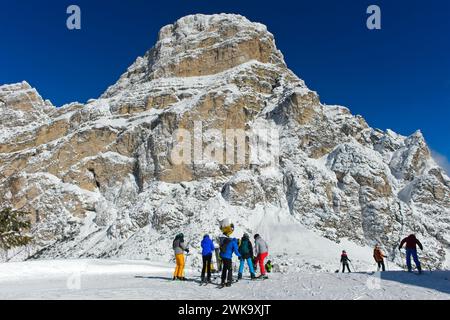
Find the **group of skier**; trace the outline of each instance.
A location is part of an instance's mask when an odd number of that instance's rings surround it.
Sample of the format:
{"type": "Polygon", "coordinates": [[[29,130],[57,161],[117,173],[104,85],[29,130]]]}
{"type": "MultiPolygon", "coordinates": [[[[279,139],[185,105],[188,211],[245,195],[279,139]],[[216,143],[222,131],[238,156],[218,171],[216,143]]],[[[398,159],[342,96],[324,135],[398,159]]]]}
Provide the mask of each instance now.
{"type": "MultiPolygon", "coordinates": [[[[234,230],[234,225],[226,222],[221,225],[222,236],[218,238],[217,246],[210,236],[206,234],[201,242],[203,264],[201,274],[201,283],[211,283],[212,263],[213,256],[215,253],[218,267],[218,271],[222,270],[220,287],[231,286],[233,282],[233,266],[232,259],[234,254],[239,258],[238,281],[242,279],[246,263],[250,274],[250,279],[267,279],[266,271],[270,272],[273,266],[270,260],[266,265],[265,260],[268,256],[268,245],[258,233],[254,235],[254,246],[248,234],[245,232],[240,240],[229,237],[234,230]],[[259,265],[260,276],[256,278],[256,270],[259,265]]],[[[172,280],[186,280],[184,275],[185,259],[184,252],[189,253],[189,249],[184,242],[184,236],[181,232],[175,238],[173,242],[173,248],[175,256],[176,266],[172,280]]],[[[417,246],[423,251],[423,246],[413,233],[400,242],[398,249],[401,250],[406,243],[406,263],[408,272],[412,272],[411,257],[414,261],[419,274],[423,272],[421,266],[417,253],[417,246]]],[[[373,257],[377,265],[378,271],[386,271],[385,260],[387,257],[383,252],[378,244],[374,246],[373,257]]],[[[350,266],[351,262],[345,250],[341,254],[340,262],[342,265],[342,273],[346,271],[351,272],[350,266]]]]}
{"type": "MultiPolygon", "coordinates": [[[[408,272],[412,272],[411,258],[414,260],[418,273],[421,274],[422,270],[421,264],[418,257],[417,250],[417,245],[423,251],[423,247],[421,243],[413,233],[400,242],[398,249],[401,250],[405,244],[406,256],[406,263],[408,272]]],[[[377,271],[386,271],[386,267],[384,262],[385,258],[388,258],[383,252],[377,243],[374,248],[373,257],[377,265],[377,271]]],[[[351,272],[349,264],[351,261],[348,256],[345,250],[343,250],[341,256],[340,262],[342,265],[342,273],[344,273],[346,268],[348,272],[351,272]]]]}
{"type": "Polygon", "coordinates": [[[213,240],[206,234],[201,242],[202,250],[202,255],[203,265],[201,275],[201,279],[202,283],[211,283],[211,275],[212,257],[214,252],[219,251],[219,255],[218,261],[222,270],[220,286],[231,286],[233,279],[233,266],[232,259],[235,254],[239,259],[238,281],[242,279],[245,266],[246,263],[249,269],[250,279],[257,279],[255,270],[258,264],[262,278],[267,278],[264,262],[268,255],[268,245],[259,234],[254,235],[255,245],[253,246],[249,235],[245,232],[240,240],[234,238],[230,238],[228,232],[224,232],[223,236],[219,238],[218,249],[214,244],[213,240]]]}
{"type": "MultiPolygon", "coordinates": [[[[202,261],[201,282],[206,284],[211,283],[212,263],[213,254],[216,254],[216,258],[218,265],[218,270],[222,270],[220,287],[231,286],[233,282],[233,266],[232,259],[235,254],[239,259],[238,281],[242,279],[246,263],[249,269],[250,279],[267,279],[266,268],[269,273],[273,267],[270,259],[265,265],[265,260],[268,256],[268,245],[259,234],[255,234],[254,239],[254,246],[252,243],[248,234],[245,232],[240,240],[229,237],[234,230],[234,225],[225,220],[221,224],[222,235],[218,240],[216,245],[211,237],[207,233],[203,238],[201,242],[202,254],[202,261]],[[260,277],[256,277],[256,270],[259,265],[260,277]]],[[[172,280],[186,280],[184,274],[185,258],[184,253],[190,253],[185,243],[183,234],[178,234],[173,241],[173,248],[175,255],[176,266],[172,280]]]]}

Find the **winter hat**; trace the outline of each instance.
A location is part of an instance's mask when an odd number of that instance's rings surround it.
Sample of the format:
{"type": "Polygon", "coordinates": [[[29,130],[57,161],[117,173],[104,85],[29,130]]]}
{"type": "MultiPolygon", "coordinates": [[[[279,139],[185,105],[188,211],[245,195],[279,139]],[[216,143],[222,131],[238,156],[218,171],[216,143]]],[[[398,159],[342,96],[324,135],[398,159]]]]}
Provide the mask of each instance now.
{"type": "Polygon", "coordinates": [[[248,239],[249,237],[248,233],[244,233],[243,236],[243,238],[248,239]]]}
{"type": "Polygon", "coordinates": [[[207,238],[209,238],[209,236],[210,235],[206,234],[204,235],[204,239],[207,238]]]}
{"type": "Polygon", "coordinates": [[[261,236],[259,234],[255,234],[254,238],[255,240],[261,236]]]}

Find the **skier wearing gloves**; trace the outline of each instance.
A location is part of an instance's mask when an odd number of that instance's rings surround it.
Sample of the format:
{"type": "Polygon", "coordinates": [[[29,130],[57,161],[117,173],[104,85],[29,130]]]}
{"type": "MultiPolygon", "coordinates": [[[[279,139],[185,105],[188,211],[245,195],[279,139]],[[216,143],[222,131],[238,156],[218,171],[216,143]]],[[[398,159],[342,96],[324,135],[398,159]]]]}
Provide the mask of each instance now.
{"type": "Polygon", "coordinates": [[[239,270],[238,276],[238,280],[242,279],[243,270],[244,270],[245,263],[246,261],[249,268],[251,279],[252,279],[256,278],[252,260],[253,256],[253,247],[249,238],[249,236],[246,232],[242,237],[239,248],[239,253],[241,254],[239,270]]]}
{"type": "Polygon", "coordinates": [[[268,246],[267,244],[258,233],[254,236],[255,242],[255,252],[257,261],[259,264],[261,275],[259,276],[263,279],[267,279],[268,278],[266,274],[264,262],[268,255],[268,246]]]}
{"type": "Polygon", "coordinates": [[[399,246],[399,250],[402,250],[401,249],[406,242],[406,262],[408,270],[408,272],[412,272],[411,257],[412,256],[416,265],[417,269],[420,275],[422,272],[421,266],[417,253],[417,245],[423,251],[423,247],[421,243],[416,237],[413,233],[406,238],[404,238],[401,242],[399,246]]]}
{"type": "Polygon", "coordinates": [[[343,273],[345,273],[345,268],[347,268],[348,272],[351,273],[350,267],[349,266],[349,262],[351,262],[351,260],[349,259],[345,250],[343,250],[341,255],[341,259],[340,261],[343,267],[342,272],[343,273]]]}
{"type": "Polygon", "coordinates": [[[186,246],[184,242],[184,237],[183,233],[179,233],[175,238],[173,242],[173,248],[175,256],[176,264],[176,266],[173,277],[173,280],[179,280],[184,281],[187,279],[184,277],[184,273],[185,261],[184,252],[189,253],[189,249],[186,246]]]}
{"type": "Polygon", "coordinates": [[[378,244],[376,244],[373,255],[374,259],[376,262],[378,266],[378,271],[381,269],[384,273],[385,271],[384,257],[385,258],[387,258],[387,256],[385,256],[378,244]]]}
{"type": "Polygon", "coordinates": [[[204,282],[210,283],[211,281],[211,267],[212,255],[215,250],[214,242],[210,239],[209,235],[205,235],[201,243],[202,251],[202,259],[203,265],[201,275],[201,281],[204,282]],[[207,274],[207,278],[205,280],[205,273],[207,274]]]}
{"type": "Polygon", "coordinates": [[[223,263],[222,270],[221,283],[220,287],[223,288],[224,286],[229,287],[231,286],[233,278],[232,261],[232,257],[233,253],[241,259],[241,254],[239,253],[237,239],[228,237],[225,233],[220,239],[220,255],[223,263]]]}

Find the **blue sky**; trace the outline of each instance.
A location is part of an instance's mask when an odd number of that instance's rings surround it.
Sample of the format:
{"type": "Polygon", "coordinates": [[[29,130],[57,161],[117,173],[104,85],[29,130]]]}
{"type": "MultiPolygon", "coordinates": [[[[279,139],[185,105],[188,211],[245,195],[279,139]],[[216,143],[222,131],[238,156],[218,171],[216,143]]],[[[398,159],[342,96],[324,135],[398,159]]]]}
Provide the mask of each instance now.
{"type": "Polygon", "coordinates": [[[168,1],[70,0],[34,0],[12,1],[0,0],[0,84],[25,80],[38,89],[42,96],[59,106],[72,101],[84,102],[97,97],[123,73],[136,57],[142,55],[155,43],[159,29],[185,15],[193,13],[238,13],[246,16],[251,20],[266,24],[275,37],[278,47],[283,53],[288,66],[314,90],[319,92],[323,103],[348,106],[354,114],[361,114],[371,126],[383,129],[389,128],[406,136],[421,128],[430,146],[444,164],[450,157],[449,129],[450,109],[450,0],[399,0],[391,1],[340,0],[278,1],[230,0],[174,0],[168,1]],[[79,5],[82,11],[82,31],[69,31],[66,27],[66,8],[71,4],[79,5]],[[380,5],[382,12],[382,30],[371,31],[366,28],[366,8],[372,4],[380,5]]]}

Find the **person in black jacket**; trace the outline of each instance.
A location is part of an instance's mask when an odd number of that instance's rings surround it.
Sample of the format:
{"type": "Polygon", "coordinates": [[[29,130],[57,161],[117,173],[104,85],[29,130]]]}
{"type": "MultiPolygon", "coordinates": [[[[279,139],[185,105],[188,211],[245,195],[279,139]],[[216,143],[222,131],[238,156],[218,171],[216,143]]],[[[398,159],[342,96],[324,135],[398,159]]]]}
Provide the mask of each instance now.
{"type": "Polygon", "coordinates": [[[343,273],[345,272],[345,268],[347,268],[348,272],[351,273],[351,271],[349,267],[349,262],[351,262],[351,261],[348,257],[346,251],[342,251],[341,258],[340,262],[341,262],[343,267],[342,271],[343,273]]]}

